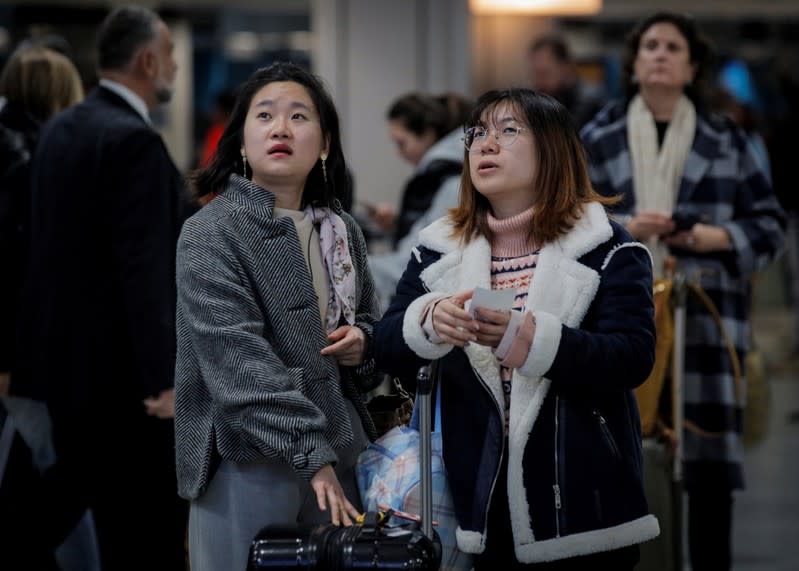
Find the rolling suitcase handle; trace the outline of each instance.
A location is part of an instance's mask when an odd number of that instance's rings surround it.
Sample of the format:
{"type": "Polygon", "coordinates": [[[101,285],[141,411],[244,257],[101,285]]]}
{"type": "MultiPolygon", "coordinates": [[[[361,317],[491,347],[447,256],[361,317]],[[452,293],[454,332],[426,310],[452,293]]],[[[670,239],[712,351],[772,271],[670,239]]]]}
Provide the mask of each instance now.
{"type": "Polygon", "coordinates": [[[430,365],[421,367],[417,375],[417,395],[420,417],[419,421],[421,486],[421,525],[423,533],[430,539],[434,539],[432,521],[432,439],[431,402],[432,386],[437,374],[438,361],[432,361],[430,365]]]}

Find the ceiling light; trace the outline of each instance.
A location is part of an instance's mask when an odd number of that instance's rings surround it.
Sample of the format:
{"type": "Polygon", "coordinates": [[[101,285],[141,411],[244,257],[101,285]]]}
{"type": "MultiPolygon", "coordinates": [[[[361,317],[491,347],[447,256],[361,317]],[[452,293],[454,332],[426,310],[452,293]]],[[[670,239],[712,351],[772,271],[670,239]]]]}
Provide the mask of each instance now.
{"type": "Polygon", "coordinates": [[[507,13],[537,15],[589,15],[599,13],[602,8],[602,0],[470,0],[470,7],[472,12],[478,14],[496,14],[507,13]]]}

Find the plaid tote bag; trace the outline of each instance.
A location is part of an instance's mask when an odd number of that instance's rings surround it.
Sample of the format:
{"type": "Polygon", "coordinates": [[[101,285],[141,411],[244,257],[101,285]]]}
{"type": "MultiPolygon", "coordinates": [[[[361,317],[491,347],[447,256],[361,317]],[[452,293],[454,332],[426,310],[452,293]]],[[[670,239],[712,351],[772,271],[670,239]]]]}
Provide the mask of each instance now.
{"type": "MultiPolygon", "coordinates": [[[[409,426],[397,426],[368,446],[359,456],[356,467],[359,490],[365,511],[373,511],[390,509],[412,515],[421,513],[420,440],[417,411],[414,405],[414,413],[409,426]]],[[[437,389],[434,428],[432,435],[433,509],[434,526],[442,542],[442,560],[440,570],[445,571],[469,571],[472,567],[472,556],[459,550],[456,544],[456,534],[457,522],[443,462],[440,420],[440,390],[437,389]]]]}

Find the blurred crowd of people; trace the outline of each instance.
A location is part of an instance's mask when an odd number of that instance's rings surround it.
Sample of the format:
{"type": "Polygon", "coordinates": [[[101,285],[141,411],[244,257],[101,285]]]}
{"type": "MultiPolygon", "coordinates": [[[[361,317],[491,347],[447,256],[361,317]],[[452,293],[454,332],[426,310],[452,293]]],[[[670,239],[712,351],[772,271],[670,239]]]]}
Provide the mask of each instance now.
{"type": "Polygon", "coordinates": [[[2,533],[9,567],[110,569],[122,566],[174,569],[184,566],[187,503],[176,495],[174,417],[175,327],[175,251],[178,234],[190,208],[183,180],[159,134],[153,129],[150,112],[171,99],[176,67],[170,30],[156,13],[140,6],[112,10],[97,32],[98,87],[85,97],[75,66],[63,55],[36,43],[18,48],[5,68],[3,123],[9,144],[3,147],[2,264],[11,270],[3,281],[3,340],[5,392],[46,405],[44,421],[39,409],[11,407],[6,428],[17,426],[23,443],[31,425],[38,425],[36,446],[53,449],[45,464],[23,452],[9,459],[7,470],[27,469],[35,478],[2,481],[2,533]],[[59,559],[59,549],[71,541],[80,543],[75,555],[59,559]],[[84,520],[89,526],[76,540],[69,539],[84,520]]]}
{"type": "MultiPolygon", "coordinates": [[[[742,379],[722,347],[728,336],[741,364],[751,345],[752,280],[786,250],[794,311],[799,315],[799,208],[787,177],[797,112],[790,104],[772,124],[759,113],[756,84],[745,63],[733,58],[714,66],[712,46],[691,17],[662,11],[639,21],[626,37],[622,96],[611,99],[581,78],[567,40],[555,34],[538,37],[529,45],[527,87],[509,86],[479,94],[407,92],[389,104],[382,119],[400,158],[414,168],[394,204],[371,204],[345,159],[336,107],[321,78],[292,63],[276,62],[218,96],[192,173],[179,173],[149,115],[171,99],[177,66],[169,26],[149,8],[125,5],[111,10],[96,34],[99,85],[87,95],[67,44],[55,37],[21,43],[8,58],[0,78],[0,351],[0,535],[6,542],[0,562],[40,569],[111,569],[123,566],[201,571],[246,567],[248,542],[265,523],[353,523],[362,509],[354,473],[357,456],[377,435],[365,404],[388,375],[411,380],[420,365],[438,358],[443,365],[441,403],[444,450],[459,521],[458,548],[475,555],[478,569],[578,569],[590,566],[666,568],[639,547],[676,523],[647,492],[641,432],[633,390],[647,379],[655,359],[653,281],[667,276],[667,259],[698,281],[722,316],[722,333],[699,306],[688,305],[683,412],[687,427],[678,435],[688,502],[688,556],[692,569],[730,569],[733,494],[744,487],[742,379]],[[475,287],[516,290],[514,304],[502,310],[470,306],[475,287]]],[[[799,83],[784,76],[784,98],[795,101],[799,83]]]]}

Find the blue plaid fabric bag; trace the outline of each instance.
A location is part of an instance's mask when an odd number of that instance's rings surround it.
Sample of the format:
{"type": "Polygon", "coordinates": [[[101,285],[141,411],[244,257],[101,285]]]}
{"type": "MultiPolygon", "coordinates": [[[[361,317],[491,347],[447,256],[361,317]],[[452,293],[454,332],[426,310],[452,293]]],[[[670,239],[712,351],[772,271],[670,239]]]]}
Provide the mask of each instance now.
{"type": "MultiPolygon", "coordinates": [[[[390,508],[396,511],[416,515],[421,512],[420,440],[417,411],[415,406],[409,427],[401,426],[395,427],[367,447],[359,456],[356,467],[359,490],[365,511],[375,511],[390,508]]],[[[472,556],[459,550],[456,544],[456,534],[457,522],[442,455],[442,446],[440,422],[440,391],[436,393],[435,428],[432,435],[432,464],[433,514],[434,526],[442,542],[442,571],[468,571],[472,569],[472,556]]],[[[395,525],[402,524],[400,520],[392,518],[395,525]]]]}

